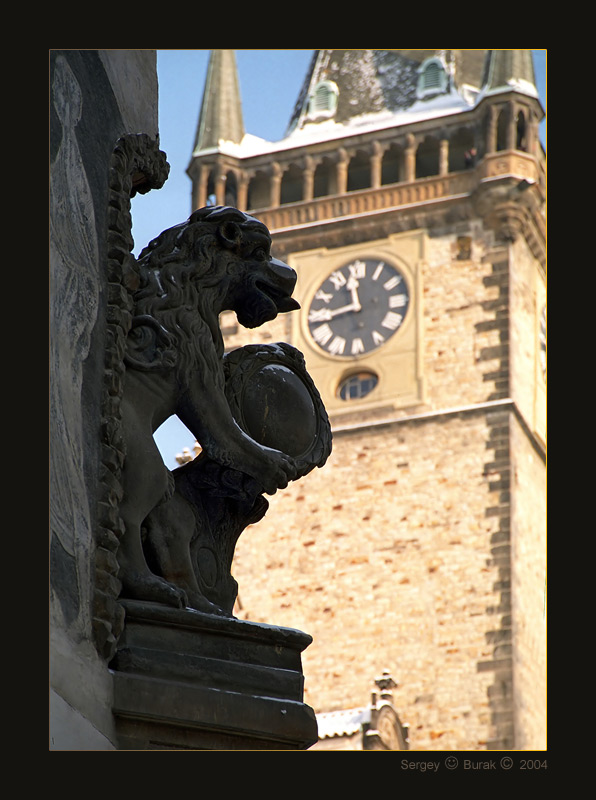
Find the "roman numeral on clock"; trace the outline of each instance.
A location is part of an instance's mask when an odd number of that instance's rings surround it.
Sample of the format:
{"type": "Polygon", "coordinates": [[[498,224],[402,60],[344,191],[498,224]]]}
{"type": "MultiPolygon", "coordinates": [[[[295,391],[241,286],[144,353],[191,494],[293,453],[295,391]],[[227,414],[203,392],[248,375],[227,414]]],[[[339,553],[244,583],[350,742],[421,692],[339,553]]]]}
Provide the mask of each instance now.
{"type": "Polygon", "coordinates": [[[394,288],[400,283],[401,279],[399,276],[394,276],[387,281],[383,284],[383,287],[388,291],[394,288]]]}
{"type": "Polygon", "coordinates": [[[363,342],[361,338],[354,338],[351,345],[351,354],[356,355],[364,352],[364,346],[363,342]]]}
{"type": "Polygon", "coordinates": [[[382,326],[390,330],[397,330],[401,323],[403,319],[402,315],[395,312],[389,311],[385,316],[382,322],[382,326]]]}
{"type": "Polygon", "coordinates": [[[349,265],[350,276],[357,279],[361,279],[365,277],[366,273],[366,263],[362,261],[358,260],[353,263],[349,265]]]}
{"type": "Polygon", "coordinates": [[[329,345],[328,349],[331,354],[340,355],[344,353],[346,341],[343,337],[335,336],[329,345]]]}
{"type": "Polygon", "coordinates": [[[406,305],[407,301],[407,294],[398,294],[389,296],[389,308],[402,308],[406,305]]]}
{"type": "Polygon", "coordinates": [[[329,277],[329,279],[334,286],[335,290],[339,290],[346,282],[347,280],[343,273],[339,271],[334,271],[329,277]]]}
{"type": "Polygon", "coordinates": [[[378,280],[379,277],[384,267],[385,266],[383,262],[380,262],[377,266],[372,276],[372,280],[374,281],[378,280]]]}
{"type": "Polygon", "coordinates": [[[312,331],[313,338],[321,345],[325,345],[333,336],[333,332],[328,324],[325,324],[318,327],[312,331]]]}
{"type": "Polygon", "coordinates": [[[315,297],[315,299],[321,300],[328,304],[331,300],[333,297],[333,295],[329,293],[324,292],[324,291],[320,289],[316,292],[315,297]]]}

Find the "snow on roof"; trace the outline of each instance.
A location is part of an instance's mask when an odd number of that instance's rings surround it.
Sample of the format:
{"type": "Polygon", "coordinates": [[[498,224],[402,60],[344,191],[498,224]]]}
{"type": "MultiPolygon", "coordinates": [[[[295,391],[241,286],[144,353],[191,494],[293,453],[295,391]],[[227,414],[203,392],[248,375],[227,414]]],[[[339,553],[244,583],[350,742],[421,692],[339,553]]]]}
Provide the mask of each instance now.
{"type": "Polygon", "coordinates": [[[362,707],[358,708],[338,711],[320,713],[316,715],[319,739],[330,738],[337,736],[349,736],[360,731],[363,723],[370,721],[370,707],[362,707]]]}
{"type": "MultiPolygon", "coordinates": [[[[311,144],[338,141],[353,135],[400,127],[425,120],[438,119],[466,112],[476,106],[486,95],[514,90],[538,98],[536,87],[531,82],[520,77],[509,77],[505,83],[490,90],[482,89],[477,65],[461,66],[459,81],[451,81],[449,91],[420,99],[416,99],[416,86],[420,64],[427,54],[438,53],[442,51],[330,51],[316,51],[312,70],[305,83],[288,132],[281,140],[273,142],[246,133],[240,143],[220,140],[217,147],[210,150],[242,159],[262,155],[268,155],[311,144]],[[340,100],[344,98],[343,109],[338,108],[334,117],[317,121],[309,119],[306,94],[321,77],[340,82],[340,100]]],[[[454,67],[450,61],[445,67],[451,72],[454,67]]]]}
{"type": "Polygon", "coordinates": [[[514,91],[534,97],[539,98],[539,94],[537,88],[529,80],[510,78],[505,85],[503,85],[488,89],[483,89],[478,99],[482,97],[504,92],[514,91]]]}
{"type": "Polygon", "coordinates": [[[461,113],[469,110],[471,106],[456,90],[449,93],[437,96],[428,100],[418,100],[409,108],[396,113],[386,110],[375,113],[368,113],[353,117],[344,123],[339,123],[331,119],[315,123],[310,123],[295,129],[286,137],[276,142],[271,142],[246,133],[240,144],[220,141],[218,151],[239,158],[245,158],[278,152],[310,144],[338,140],[356,134],[366,133],[409,124],[422,120],[431,119],[461,113]]]}

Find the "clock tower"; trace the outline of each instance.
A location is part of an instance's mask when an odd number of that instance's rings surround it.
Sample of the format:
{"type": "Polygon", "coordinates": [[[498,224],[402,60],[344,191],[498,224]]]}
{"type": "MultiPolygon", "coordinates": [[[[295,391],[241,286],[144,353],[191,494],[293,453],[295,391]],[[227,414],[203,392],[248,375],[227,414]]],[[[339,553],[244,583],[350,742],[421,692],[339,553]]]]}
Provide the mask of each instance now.
{"type": "Polygon", "coordinates": [[[307,630],[315,639],[304,657],[305,699],[322,715],[366,706],[371,676],[388,669],[401,685],[395,702],[410,731],[410,747],[419,750],[543,749],[545,745],[545,483],[546,401],[545,156],[537,131],[544,114],[535,85],[531,50],[315,50],[285,137],[275,144],[244,135],[233,51],[213,51],[189,174],[193,183],[193,208],[211,203],[236,205],[266,223],[273,236],[273,253],[297,269],[296,296],[302,308],[256,331],[244,332],[231,314],[221,320],[228,348],[256,341],[286,341],[300,349],[333,423],[334,451],[325,468],[271,498],[271,515],[245,532],[237,547],[234,574],[239,583],[238,617],[307,630]]]}

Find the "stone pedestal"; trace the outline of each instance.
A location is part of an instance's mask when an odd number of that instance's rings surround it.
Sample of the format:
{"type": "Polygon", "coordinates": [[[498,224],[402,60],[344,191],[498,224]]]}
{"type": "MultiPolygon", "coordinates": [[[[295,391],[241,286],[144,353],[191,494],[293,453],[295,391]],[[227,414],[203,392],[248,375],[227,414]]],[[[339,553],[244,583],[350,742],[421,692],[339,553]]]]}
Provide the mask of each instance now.
{"type": "Polygon", "coordinates": [[[303,677],[300,654],[313,641],[309,635],[297,630],[214,616],[187,609],[181,610],[144,602],[126,601],[126,625],[115,656],[110,665],[114,678],[114,713],[120,749],[131,750],[171,749],[240,750],[304,750],[317,741],[317,724],[313,710],[303,703],[303,677]]]}

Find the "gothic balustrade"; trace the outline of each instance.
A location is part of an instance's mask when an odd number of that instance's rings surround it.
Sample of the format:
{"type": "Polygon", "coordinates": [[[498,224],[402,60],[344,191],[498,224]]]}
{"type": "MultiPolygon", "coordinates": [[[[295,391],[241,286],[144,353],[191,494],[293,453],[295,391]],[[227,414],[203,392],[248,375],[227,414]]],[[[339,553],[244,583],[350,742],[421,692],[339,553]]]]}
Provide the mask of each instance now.
{"type": "Polygon", "coordinates": [[[282,205],[276,208],[252,209],[250,210],[273,231],[325,220],[348,218],[354,215],[358,215],[423,203],[435,200],[442,200],[472,191],[478,179],[471,171],[443,176],[435,176],[414,181],[386,185],[376,188],[369,188],[340,195],[319,197],[309,201],[282,205]]]}
{"type": "Polygon", "coordinates": [[[529,154],[519,151],[499,151],[484,157],[475,169],[417,179],[413,181],[384,185],[377,188],[368,188],[339,195],[323,196],[307,201],[302,201],[280,205],[274,208],[263,208],[250,210],[273,231],[329,220],[347,218],[358,215],[435,201],[441,201],[472,192],[479,182],[512,176],[532,182],[537,181],[542,182],[536,159],[529,154]]]}

